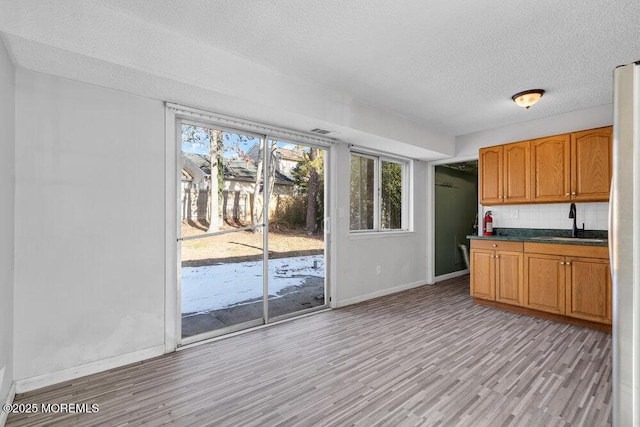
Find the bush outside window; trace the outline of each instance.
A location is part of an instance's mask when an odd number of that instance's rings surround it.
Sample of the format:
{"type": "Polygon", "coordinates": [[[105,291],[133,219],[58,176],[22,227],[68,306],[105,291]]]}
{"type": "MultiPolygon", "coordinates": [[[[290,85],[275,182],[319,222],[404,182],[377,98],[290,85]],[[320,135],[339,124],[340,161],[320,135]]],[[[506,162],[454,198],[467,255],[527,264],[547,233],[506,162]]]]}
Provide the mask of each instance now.
{"type": "Polygon", "coordinates": [[[351,153],[350,203],[350,231],[380,231],[407,230],[407,213],[406,190],[408,185],[407,172],[408,166],[407,162],[368,154],[351,153]]]}

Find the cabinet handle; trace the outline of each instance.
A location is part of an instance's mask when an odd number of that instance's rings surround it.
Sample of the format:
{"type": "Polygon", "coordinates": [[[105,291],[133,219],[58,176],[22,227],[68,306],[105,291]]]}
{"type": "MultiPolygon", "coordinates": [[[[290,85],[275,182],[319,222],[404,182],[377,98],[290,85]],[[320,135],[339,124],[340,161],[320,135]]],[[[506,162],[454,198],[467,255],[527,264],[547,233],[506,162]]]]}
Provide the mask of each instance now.
{"type": "Polygon", "coordinates": [[[570,193],[566,193],[566,197],[569,197],[570,195],[570,193]]]}
{"type": "Polygon", "coordinates": [[[496,247],[497,247],[497,244],[494,244],[491,246],[496,247]]]}
{"type": "Polygon", "coordinates": [[[576,195],[576,192],[572,192],[572,195],[576,195]]]}
{"type": "Polygon", "coordinates": [[[495,258],[499,258],[499,255],[496,255],[495,258]]]}
{"type": "Polygon", "coordinates": [[[566,262],[566,265],[569,266],[571,265],[571,262],[566,262]]]}
{"type": "Polygon", "coordinates": [[[560,265],[565,265],[565,262],[561,261],[563,262],[560,262],[560,265]]]}

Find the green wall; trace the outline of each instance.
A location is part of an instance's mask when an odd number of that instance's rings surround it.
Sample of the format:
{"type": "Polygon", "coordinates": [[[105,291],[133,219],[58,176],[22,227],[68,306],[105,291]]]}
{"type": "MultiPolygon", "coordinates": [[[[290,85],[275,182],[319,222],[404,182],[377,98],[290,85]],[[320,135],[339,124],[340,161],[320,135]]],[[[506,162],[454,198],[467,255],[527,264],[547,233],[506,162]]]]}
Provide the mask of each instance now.
{"type": "Polygon", "coordinates": [[[477,233],[473,226],[478,208],[477,196],[478,192],[477,174],[457,170],[443,166],[435,166],[435,275],[438,276],[466,269],[464,259],[461,251],[457,246],[464,243],[469,249],[469,241],[465,235],[477,233]]]}

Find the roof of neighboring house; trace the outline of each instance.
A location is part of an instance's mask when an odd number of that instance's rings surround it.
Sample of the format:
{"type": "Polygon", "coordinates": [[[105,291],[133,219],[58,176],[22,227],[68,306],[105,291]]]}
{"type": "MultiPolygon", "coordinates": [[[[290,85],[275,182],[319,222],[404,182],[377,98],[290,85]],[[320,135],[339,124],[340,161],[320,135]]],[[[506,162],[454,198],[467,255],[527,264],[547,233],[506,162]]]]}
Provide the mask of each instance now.
{"type": "MultiPolygon", "coordinates": [[[[275,152],[281,159],[286,160],[298,162],[304,161],[305,159],[304,153],[299,151],[282,148],[276,148],[275,152]]],[[[258,156],[259,148],[256,144],[245,154],[250,157],[254,159],[258,156]]]]}
{"type": "Polygon", "coordinates": [[[183,151],[183,156],[190,161],[207,175],[211,175],[211,170],[210,161],[207,156],[199,154],[193,153],[184,153],[183,151]]]}
{"type": "Polygon", "coordinates": [[[279,148],[275,150],[277,154],[280,154],[281,158],[285,160],[289,160],[299,162],[304,161],[305,159],[304,153],[297,151],[288,149],[280,148],[279,148]]]}
{"type": "MultiPolygon", "coordinates": [[[[251,160],[223,159],[224,179],[242,181],[255,182],[257,169],[255,162],[251,160]]],[[[207,175],[211,175],[211,169],[209,157],[205,155],[193,153],[182,153],[185,157],[203,171],[207,175]]],[[[283,185],[293,185],[294,181],[276,170],[275,175],[275,183],[283,185]]]]}
{"type": "Polygon", "coordinates": [[[188,181],[200,182],[205,179],[206,175],[210,172],[210,168],[211,167],[207,166],[209,172],[205,172],[201,167],[199,158],[195,158],[193,159],[187,156],[183,156],[184,161],[182,167],[183,180],[186,174],[188,181]]]}

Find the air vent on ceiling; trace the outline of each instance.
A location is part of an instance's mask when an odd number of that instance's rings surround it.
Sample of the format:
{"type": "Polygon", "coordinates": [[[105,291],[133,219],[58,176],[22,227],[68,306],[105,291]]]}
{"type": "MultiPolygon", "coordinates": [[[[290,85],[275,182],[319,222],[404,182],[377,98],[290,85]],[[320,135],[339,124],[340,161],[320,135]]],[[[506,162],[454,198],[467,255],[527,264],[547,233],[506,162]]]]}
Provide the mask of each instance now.
{"type": "Polygon", "coordinates": [[[327,135],[328,134],[332,132],[330,131],[318,128],[316,128],[309,131],[311,132],[323,135],[327,135]]]}

